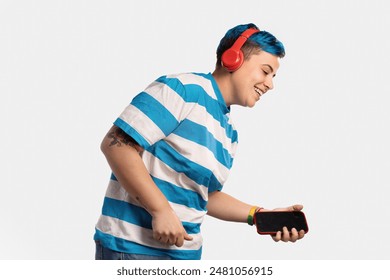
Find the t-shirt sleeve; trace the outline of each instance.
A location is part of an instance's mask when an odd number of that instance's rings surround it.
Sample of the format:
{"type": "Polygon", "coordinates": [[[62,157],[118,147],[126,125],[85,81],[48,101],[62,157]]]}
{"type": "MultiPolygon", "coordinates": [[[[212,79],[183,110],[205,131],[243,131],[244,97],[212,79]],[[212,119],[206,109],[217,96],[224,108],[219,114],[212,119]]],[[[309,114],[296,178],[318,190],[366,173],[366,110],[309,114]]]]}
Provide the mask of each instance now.
{"type": "Polygon", "coordinates": [[[142,92],[136,96],[115,121],[114,124],[120,128],[135,140],[139,145],[145,149],[169,135],[188,114],[190,107],[185,101],[185,88],[181,82],[176,79],[172,79],[165,77],[161,77],[150,85],[142,92]]]}

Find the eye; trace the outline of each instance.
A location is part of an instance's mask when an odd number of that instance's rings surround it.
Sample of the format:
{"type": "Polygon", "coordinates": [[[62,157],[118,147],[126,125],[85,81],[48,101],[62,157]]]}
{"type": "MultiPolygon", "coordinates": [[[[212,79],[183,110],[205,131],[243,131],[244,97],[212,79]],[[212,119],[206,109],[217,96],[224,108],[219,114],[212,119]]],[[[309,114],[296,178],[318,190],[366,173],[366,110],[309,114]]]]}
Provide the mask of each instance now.
{"type": "Polygon", "coordinates": [[[264,70],[263,70],[263,73],[266,75],[270,74],[266,71],[264,70]]]}

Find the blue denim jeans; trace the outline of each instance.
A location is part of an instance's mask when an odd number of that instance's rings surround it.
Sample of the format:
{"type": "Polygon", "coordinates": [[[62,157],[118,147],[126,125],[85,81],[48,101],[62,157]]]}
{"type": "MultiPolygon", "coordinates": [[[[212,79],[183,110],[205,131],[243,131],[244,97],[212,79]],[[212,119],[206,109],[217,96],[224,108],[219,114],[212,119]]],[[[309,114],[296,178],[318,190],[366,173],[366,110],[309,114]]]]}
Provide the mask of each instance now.
{"type": "Polygon", "coordinates": [[[106,248],[101,245],[99,241],[95,241],[96,245],[95,260],[170,260],[172,259],[168,256],[156,256],[150,255],[136,254],[132,254],[114,251],[110,249],[106,248]]]}

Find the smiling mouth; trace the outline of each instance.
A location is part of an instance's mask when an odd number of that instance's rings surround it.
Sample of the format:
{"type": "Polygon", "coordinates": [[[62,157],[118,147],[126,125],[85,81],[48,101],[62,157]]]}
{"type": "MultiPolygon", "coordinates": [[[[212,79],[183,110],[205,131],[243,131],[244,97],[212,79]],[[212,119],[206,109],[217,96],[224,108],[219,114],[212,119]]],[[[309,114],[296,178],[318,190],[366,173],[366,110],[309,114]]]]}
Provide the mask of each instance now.
{"type": "Polygon", "coordinates": [[[259,89],[260,88],[255,87],[254,88],[256,92],[259,96],[260,97],[265,93],[259,89]]]}

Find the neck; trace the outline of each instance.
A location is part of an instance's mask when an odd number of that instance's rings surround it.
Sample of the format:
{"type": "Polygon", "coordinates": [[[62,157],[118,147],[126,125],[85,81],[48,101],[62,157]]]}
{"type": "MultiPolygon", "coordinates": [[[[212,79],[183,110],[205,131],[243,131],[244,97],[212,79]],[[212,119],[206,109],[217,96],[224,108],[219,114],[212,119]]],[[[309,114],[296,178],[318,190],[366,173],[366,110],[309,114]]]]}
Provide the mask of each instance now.
{"type": "Polygon", "coordinates": [[[220,90],[226,104],[228,108],[229,107],[234,103],[232,99],[233,93],[232,95],[231,80],[231,75],[228,71],[223,68],[218,68],[217,70],[216,68],[212,74],[220,90]]]}

